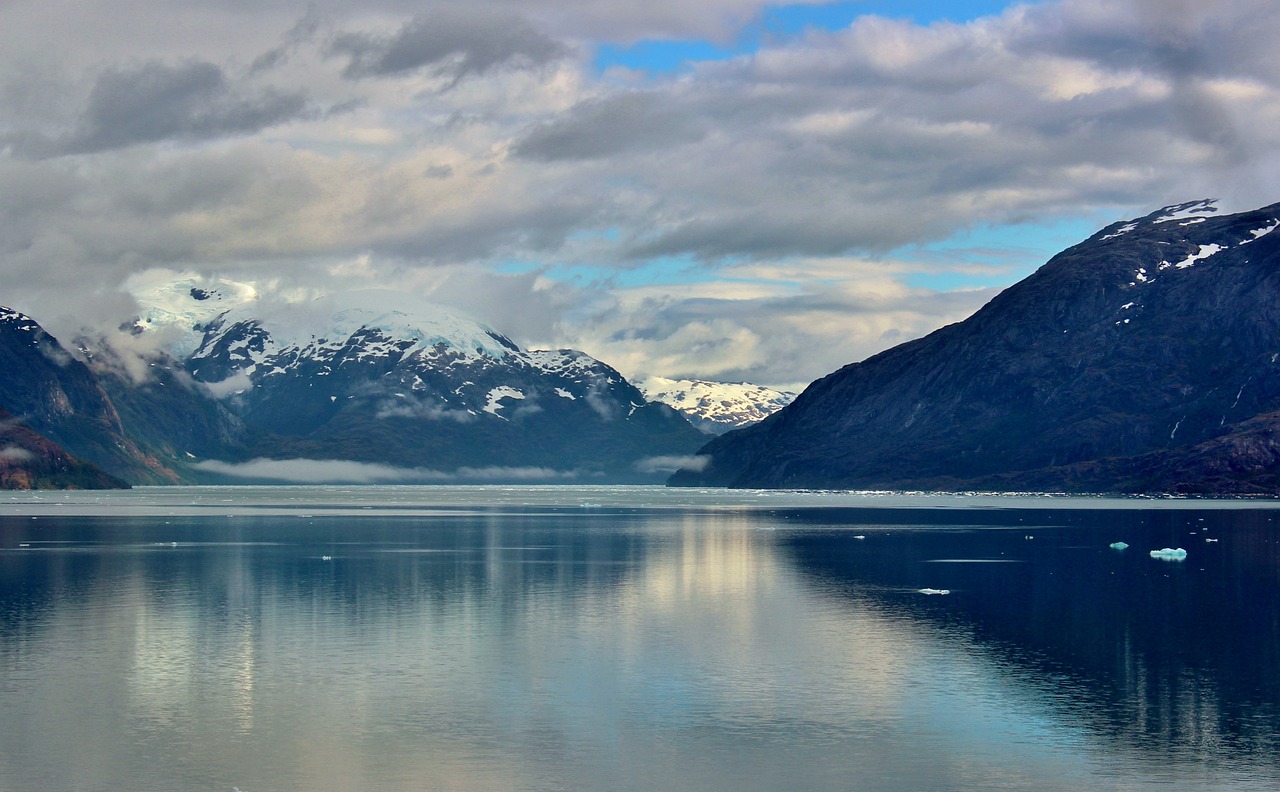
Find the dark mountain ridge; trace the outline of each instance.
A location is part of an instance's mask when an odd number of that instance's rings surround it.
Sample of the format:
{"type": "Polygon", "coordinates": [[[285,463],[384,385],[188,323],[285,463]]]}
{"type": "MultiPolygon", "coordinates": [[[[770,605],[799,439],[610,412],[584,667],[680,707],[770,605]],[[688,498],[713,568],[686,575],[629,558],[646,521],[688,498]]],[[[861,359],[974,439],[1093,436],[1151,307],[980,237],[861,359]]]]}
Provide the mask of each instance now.
{"type": "Polygon", "coordinates": [[[1131,222],[1116,223],[1054,257],[1032,275],[1003,292],[968,319],[849,366],[815,382],[790,405],[756,426],[729,433],[703,447],[704,469],[677,471],[671,484],[747,487],[983,489],[1010,490],[1271,492],[1278,468],[1274,426],[1280,405],[1280,261],[1280,205],[1218,218],[1210,201],[1171,206],[1131,222]]]}
{"type": "Polygon", "coordinates": [[[146,483],[171,483],[177,480],[176,475],[152,455],[143,450],[125,430],[118,411],[93,371],[83,362],[75,358],[31,317],[10,308],[0,307],[0,405],[31,430],[78,457],[131,482],[146,483]]]}

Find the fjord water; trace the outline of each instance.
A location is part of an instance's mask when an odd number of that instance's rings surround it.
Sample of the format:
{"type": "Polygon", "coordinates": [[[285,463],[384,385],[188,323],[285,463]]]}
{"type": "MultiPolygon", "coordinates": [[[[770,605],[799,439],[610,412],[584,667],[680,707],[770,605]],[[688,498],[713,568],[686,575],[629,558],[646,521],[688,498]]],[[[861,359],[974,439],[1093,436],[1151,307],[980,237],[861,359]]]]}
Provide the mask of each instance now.
{"type": "Polygon", "coordinates": [[[8,494],[0,499],[0,784],[2,790],[672,790],[1276,789],[1280,777],[1280,503],[662,490],[658,487],[143,488],[126,493],[8,494]],[[1183,562],[1149,557],[1161,547],[1185,547],[1183,562]]]}

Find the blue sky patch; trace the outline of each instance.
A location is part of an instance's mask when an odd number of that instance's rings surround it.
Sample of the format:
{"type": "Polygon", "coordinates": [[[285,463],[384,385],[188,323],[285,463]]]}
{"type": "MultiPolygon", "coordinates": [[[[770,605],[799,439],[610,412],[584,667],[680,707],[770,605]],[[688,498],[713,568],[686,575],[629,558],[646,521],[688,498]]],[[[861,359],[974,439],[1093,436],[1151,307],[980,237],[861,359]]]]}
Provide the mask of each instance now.
{"type": "Polygon", "coordinates": [[[703,39],[677,40],[646,39],[630,45],[603,44],[596,52],[595,64],[600,73],[614,67],[623,67],[653,74],[676,73],[699,62],[722,60],[754,52],[769,42],[796,37],[810,30],[838,30],[847,27],[859,16],[877,15],[895,19],[907,19],[921,25],[940,21],[965,22],[985,16],[998,14],[1013,3],[1006,0],[862,0],[858,2],[838,2],[826,4],[787,4],[767,8],[759,19],[746,26],[732,43],[719,44],[703,39]]]}

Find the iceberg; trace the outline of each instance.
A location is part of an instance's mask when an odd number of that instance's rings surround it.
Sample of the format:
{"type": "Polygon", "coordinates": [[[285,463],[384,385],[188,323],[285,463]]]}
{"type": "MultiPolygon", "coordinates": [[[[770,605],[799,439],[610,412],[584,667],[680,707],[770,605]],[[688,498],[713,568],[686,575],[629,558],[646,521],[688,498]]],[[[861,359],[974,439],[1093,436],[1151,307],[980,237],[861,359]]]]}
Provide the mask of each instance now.
{"type": "Polygon", "coordinates": [[[1109,547],[1116,550],[1123,550],[1129,547],[1129,545],[1122,541],[1118,541],[1110,544],[1109,547]]]}
{"type": "Polygon", "coordinates": [[[919,593],[929,595],[946,595],[950,593],[950,590],[942,589],[924,588],[919,590],[919,593]]]}
{"type": "Polygon", "coordinates": [[[1187,553],[1185,549],[1179,548],[1162,548],[1164,549],[1150,551],[1150,557],[1168,560],[1182,560],[1187,557],[1187,553]]]}

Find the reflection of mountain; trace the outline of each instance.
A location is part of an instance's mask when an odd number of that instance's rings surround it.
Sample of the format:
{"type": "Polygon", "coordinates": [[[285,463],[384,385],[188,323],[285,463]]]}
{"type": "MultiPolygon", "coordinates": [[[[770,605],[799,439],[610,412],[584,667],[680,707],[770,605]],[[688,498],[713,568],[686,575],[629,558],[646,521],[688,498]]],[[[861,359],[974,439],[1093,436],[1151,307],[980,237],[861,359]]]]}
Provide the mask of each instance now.
{"type": "Polygon", "coordinates": [[[635,789],[847,789],[852,778],[861,790],[1005,788],[1047,790],[1114,789],[1116,780],[1166,772],[1170,783],[1218,776],[1215,763],[1227,761],[1274,781],[1275,680],[1265,681],[1277,638],[1243,602],[1266,587],[1265,568],[1244,556],[1243,544],[1279,563],[1261,525],[1214,523],[1226,553],[1215,562],[1198,546],[1192,556],[1206,568],[1163,565],[1136,551],[1147,541],[1182,538],[1197,513],[1127,514],[1103,525],[1099,512],[934,509],[881,511],[441,505],[434,497],[364,515],[354,489],[311,502],[272,515],[224,514],[215,501],[202,504],[209,516],[163,515],[126,520],[0,518],[0,678],[19,682],[0,686],[0,755],[13,756],[6,779],[51,772],[65,789],[88,767],[104,788],[198,788],[198,779],[224,779],[242,789],[457,788],[609,788],[622,777],[635,789]],[[1248,629],[1239,650],[1272,653],[1250,668],[1251,658],[1185,643],[1217,613],[1225,622],[1210,637],[1248,629]],[[922,564],[921,559],[993,557],[1017,564],[922,564]],[[1136,552],[1114,557],[1104,547],[1122,531],[1136,552]],[[174,764],[144,761],[156,751],[190,757],[174,764]],[[913,593],[926,584],[954,589],[946,598],[913,593]],[[1209,580],[1230,579],[1237,589],[1206,593],[1209,580]],[[907,529],[928,519],[949,528],[926,533],[907,529]],[[1080,588],[1100,592],[1102,601],[1080,605],[1080,588]],[[1242,679],[1233,689],[1219,683],[1233,673],[1242,679]],[[1181,603],[1185,625],[1170,623],[1181,603]]]}
{"type": "MultiPolygon", "coordinates": [[[[1013,511],[903,512],[875,515],[889,524],[866,525],[864,541],[851,538],[855,531],[788,534],[784,552],[824,588],[860,603],[870,602],[961,639],[1034,687],[1040,687],[1060,713],[1119,743],[1200,762],[1270,754],[1280,747],[1280,636],[1273,607],[1280,557],[1269,512],[1180,511],[1066,512],[1013,511]],[[1188,562],[1172,563],[1150,559],[1146,549],[1169,545],[1189,547],[1188,562]],[[951,589],[949,597],[922,597],[915,590],[926,587],[951,589]],[[949,526],[945,531],[911,531],[909,522],[949,526]],[[1133,546],[1122,553],[1107,546],[1122,537],[1133,546]],[[1205,543],[1206,525],[1222,542],[1205,543]],[[965,526],[979,516],[983,525],[965,526]]],[[[796,514],[792,518],[826,525],[826,515],[796,514]]]]}

